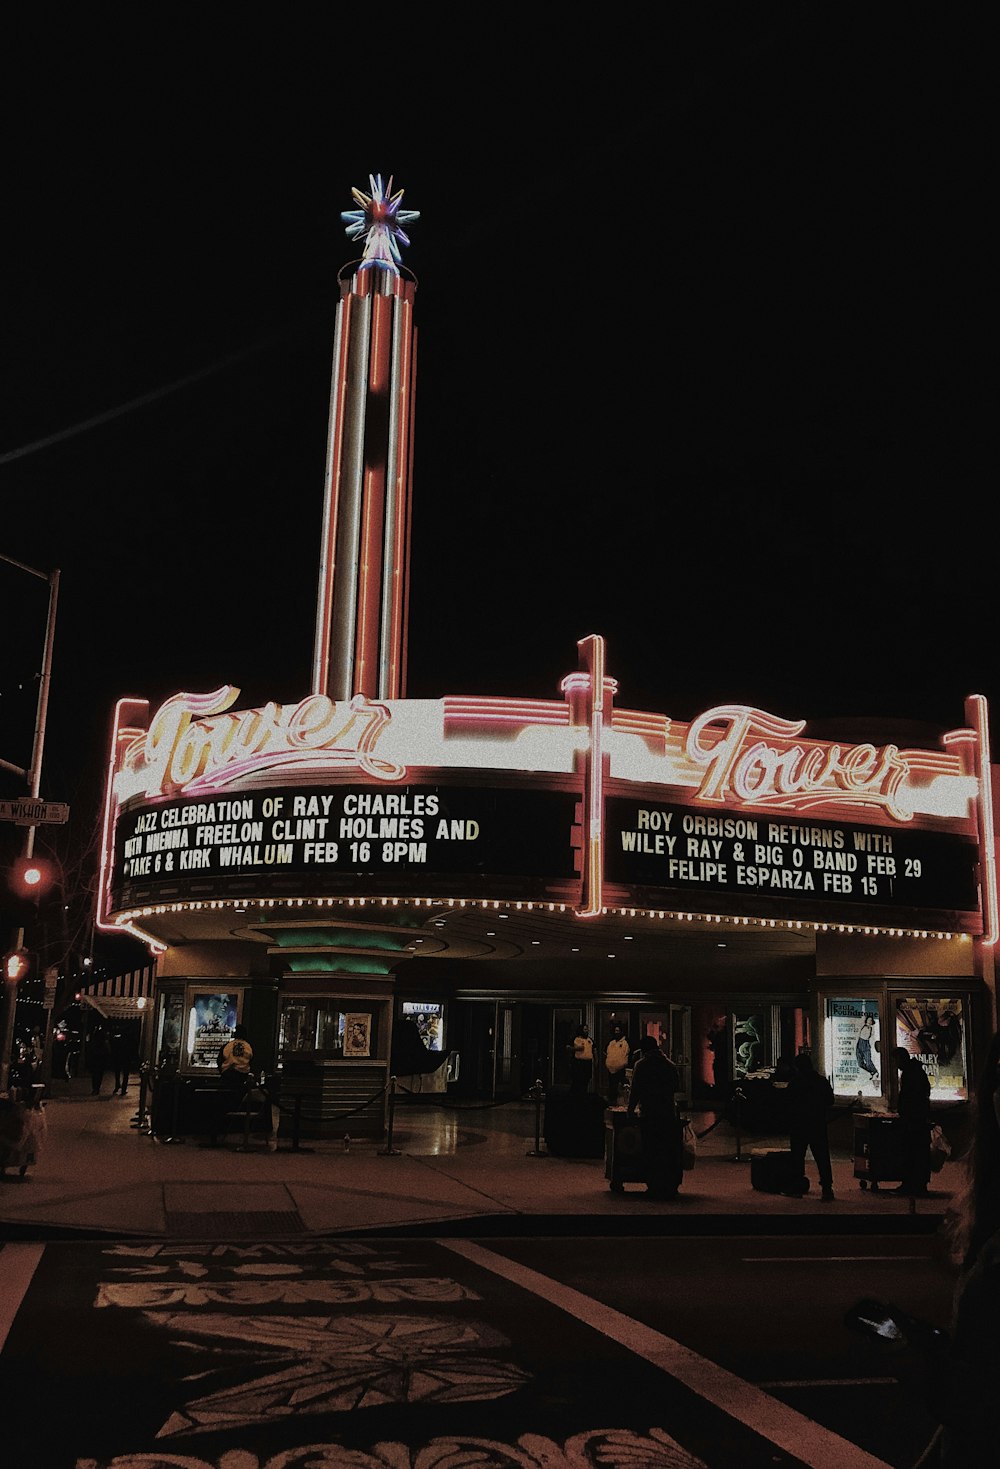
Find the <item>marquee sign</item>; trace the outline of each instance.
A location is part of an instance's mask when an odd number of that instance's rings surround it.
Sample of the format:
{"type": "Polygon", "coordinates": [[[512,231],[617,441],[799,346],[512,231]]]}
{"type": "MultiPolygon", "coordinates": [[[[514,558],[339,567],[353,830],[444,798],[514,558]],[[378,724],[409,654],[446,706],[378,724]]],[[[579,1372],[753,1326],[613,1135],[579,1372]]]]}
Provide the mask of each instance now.
{"type": "Polygon", "coordinates": [[[305,893],[353,892],[361,880],[369,892],[434,892],[444,880],[450,895],[479,895],[484,879],[498,880],[510,890],[510,879],[517,879],[516,893],[537,895],[544,881],[572,882],[579,869],[574,838],[577,798],[570,792],[433,785],[380,787],[351,784],[264,789],[201,800],[175,801],[132,811],[118,820],[111,883],[114,907],[199,895],[208,883],[219,896],[233,889],[233,880],[253,878],[258,893],[286,892],[292,878],[305,893]]]}
{"type": "Polygon", "coordinates": [[[825,903],[978,913],[977,844],[957,835],[902,828],[895,831],[837,823],[794,820],[784,816],[740,816],[694,811],[690,808],[609,797],[606,807],[606,881],[645,891],[649,899],[668,890],[684,894],[689,903],[714,894],[729,894],[742,902],[763,896],[789,900],[793,910],[825,903]]]}
{"type": "Polygon", "coordinates": [[[172,696],[148,719],[127,720],[123,705],[115,728],[107,794],[102,885],[107,918],[152,903],[243,893],[348,894],[523,896],[555,891],[585,912],[599,911],[605,885],[615,900],[653,908],[695,907],[705,913],[775,912],[776,902],[798,917],[852,909],[893,914],[947,913],[962,930],[982,930],[983,780],[989,777],[983,729],[952,730],[935,748],[809,740],[803,720],[788,720],[751,706],[719,704],[686,724],[662,715],[612,708],[615,685],[601,666],[565,678],[562,701],[459,697],[436,700],[337,700],[315,693],[294,704],[235,710],[236,688],[172,696]]]}

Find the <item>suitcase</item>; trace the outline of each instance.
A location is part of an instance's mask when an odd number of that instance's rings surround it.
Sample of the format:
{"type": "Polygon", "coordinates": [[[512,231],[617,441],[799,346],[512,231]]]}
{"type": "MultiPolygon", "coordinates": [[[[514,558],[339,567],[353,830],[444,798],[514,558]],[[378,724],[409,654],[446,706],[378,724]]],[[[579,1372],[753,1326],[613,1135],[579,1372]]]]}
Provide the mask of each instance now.
{"type": "Polygon", "coordinates": [[[797,1192],[803,1194],[809,1191],[809,1180],[803,1175],[793,1179],[791,1168],[791,1150],[759,1150],[751,1152],[750,1163],[751,1187],[758,1191],[772,1193],[797,1192]]]}
{"type": "Polygon", "coordinates": [[[558,1157],[603,1159],[605,1151],[604,1124],[605,1100],[597,1094],[549,1093],[546,1098],[543,1127],[543,1134],[549,1153],[558,1157]]]}

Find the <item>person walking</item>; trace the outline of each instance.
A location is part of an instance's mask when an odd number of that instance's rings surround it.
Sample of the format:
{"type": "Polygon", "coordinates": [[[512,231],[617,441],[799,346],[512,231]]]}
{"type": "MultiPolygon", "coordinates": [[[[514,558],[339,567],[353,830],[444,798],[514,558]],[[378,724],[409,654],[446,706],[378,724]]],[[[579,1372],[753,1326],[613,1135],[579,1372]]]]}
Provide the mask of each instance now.
{"type": "Polygon", "coordinates": [[[587,1024],[578,1027],[574,1035],[572,1046],[571,1076],[570,1089],[571,1093],[581,1095],[588,1092],[593,1076],[593,1044],[587,1024]]]}
{"type": "Polygon", "coordinates": [[[626,1080],[626,1072],[630,1056],[630,1043],[620,1024],[615,1023],[612,1028],[611,1035],[606,1048],[605,1065],[608,1077],[608,1103],[613,1107],[617,1105],[621,1090],[626,1080]]]}
{"type": "Polygon", "coordinates": [[[110,1047],[104,1025],[98,1025],[90,1037],[87,1049],[88,1064],[91,1080],[91,1095],[95,1097],[100,1095],[104,1077],[110,1062],[110,1047]]]}
{"type": "Polygon", "coordinates": [[[638,1111],[641,1142],[648,1197],[652,1199],[676,1198],[682,1174],[681,1133],[676,1110],[675,1095],[680,1088],[680,1077],[676,1065],[660,1050],[655,1038],[647,1033],[640,1040],[640,1057],[634,1066],[627,1110],[630,1117],[638,1111]]]}
{"type": "Polygon", "coordinates": [[[112,1095],[125,1096],[134,1062],[133,1048],[131,1035],[125,1027],[117,1026],[112,1032],[109,1040],[110,1062],[113,1069],[115,1083],[112,1095]]]}
{"type": "Polygon", "coordinates": [[[788,1109],[790,1144],[790,1173],[793,1186],[783,1192],[785,1196],[802,1197],[801,1181],[805,1175],[805,1154],[808,1147],[818,1171],[822,1200],[834,1201],[832,1168],[828,1136],[829,1115],[834,1101],[833,1089],[828,1078],[816,1072],[808,1053],[802,1052],[793,1061],[793,1074],[788,1089],[788,1109]]]}
{"type": "Polygon", "coordinates": [[[930,1154],[929,1141],[931,1114],[930,1101],[930,1084],[926,1071],[918,1058],[912,1055],[903,1047],[895,1047],[894,1052],[895,1063],[900,1074],[897,1110],[901,1120],[902,1180],[895,1191],[913,1196],[927,1195],[930,1175],[930,1154]]]}

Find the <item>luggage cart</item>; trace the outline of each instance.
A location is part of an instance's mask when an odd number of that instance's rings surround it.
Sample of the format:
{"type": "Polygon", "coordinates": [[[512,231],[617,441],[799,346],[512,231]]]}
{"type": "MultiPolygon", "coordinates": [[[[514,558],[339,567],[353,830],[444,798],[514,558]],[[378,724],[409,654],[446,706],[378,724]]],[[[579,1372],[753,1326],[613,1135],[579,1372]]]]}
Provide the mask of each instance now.
{"type": "Polygon", "coordinates": [[[637,1117],[628,1114],[625,1108],[607,1108],[605,1112],[605,1176],[612,1192],[624,1192],[625,1183],[645,1183],[645,1176],[640,1131],[637,1117]]]}
{"type": "Polygon", "coordinates": [[[902,1146],[901,1121],[897,1114],[854,1113],[853,1173],[863,1191],[869,1187],[876,1193],[881,1183],[902,1182],[902,1146]]]}

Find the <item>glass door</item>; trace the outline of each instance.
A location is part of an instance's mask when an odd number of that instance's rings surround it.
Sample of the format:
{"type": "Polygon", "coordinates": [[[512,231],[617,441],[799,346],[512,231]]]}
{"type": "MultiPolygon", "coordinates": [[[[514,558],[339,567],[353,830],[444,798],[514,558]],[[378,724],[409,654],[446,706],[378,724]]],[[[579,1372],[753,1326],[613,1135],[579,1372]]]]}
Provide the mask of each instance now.
{"type": "Polygon", "coordinates": [[[678,1101],[691,1101],[691,1010],[689,1006],[671,1004],[669,1008],[669,1054],[680,1074],[681,1088],[678,1101]]]}

